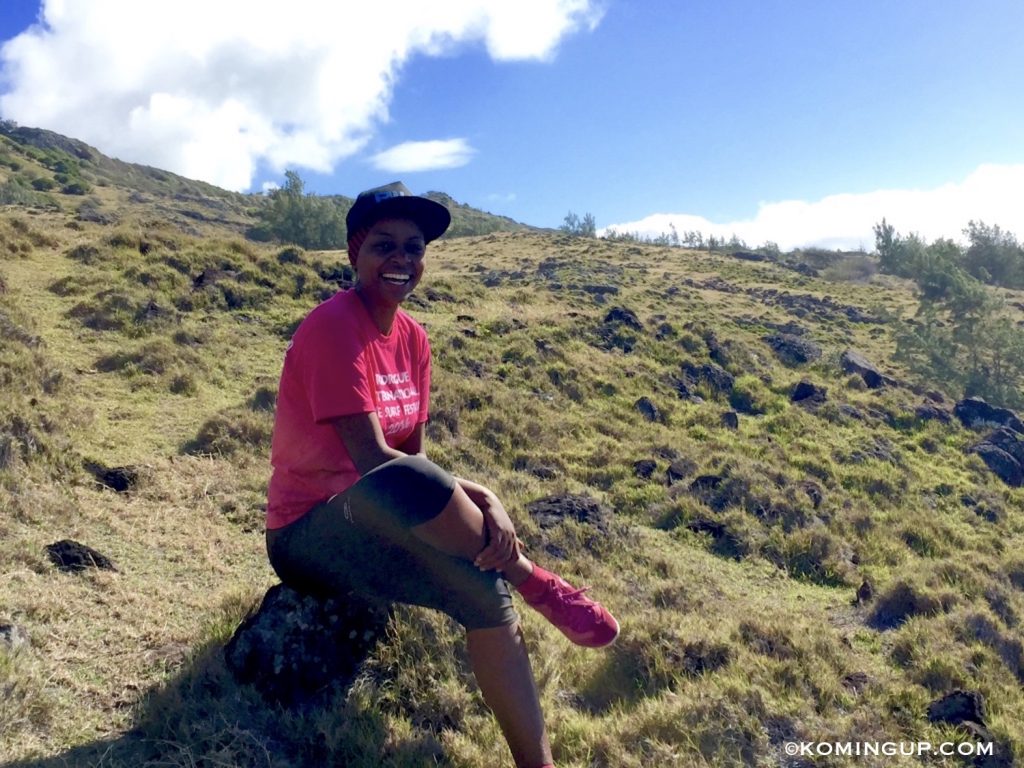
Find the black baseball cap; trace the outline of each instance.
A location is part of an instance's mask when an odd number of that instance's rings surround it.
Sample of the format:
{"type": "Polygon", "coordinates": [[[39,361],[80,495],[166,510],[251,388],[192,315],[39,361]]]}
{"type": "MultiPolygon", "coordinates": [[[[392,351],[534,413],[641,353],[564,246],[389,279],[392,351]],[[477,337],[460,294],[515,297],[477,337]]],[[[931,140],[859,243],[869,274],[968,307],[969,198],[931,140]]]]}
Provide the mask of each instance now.
{"type": "Polygon", "coordinates": [[[389,184],[361,192],[346,216],[346,224],[349,237],[356,232],[369,227],[382,218],[400,218],[412,220],[420,227],[426,242],[433,241],[446,231],[451,221],[450,212],[445,206],[431,199],[413,195],[403,183],[397,181],[389,184]]]}

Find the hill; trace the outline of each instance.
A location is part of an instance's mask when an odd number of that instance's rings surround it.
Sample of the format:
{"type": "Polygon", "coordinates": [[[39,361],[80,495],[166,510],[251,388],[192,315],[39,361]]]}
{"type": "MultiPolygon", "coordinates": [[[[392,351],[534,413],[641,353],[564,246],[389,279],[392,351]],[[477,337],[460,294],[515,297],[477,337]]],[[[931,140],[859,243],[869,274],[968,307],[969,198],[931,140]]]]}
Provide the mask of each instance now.
{"type": "MultiPolygon", "coordinates": [[[[443,467],[491,486],[504,500],[532,554],[592,588],[623,622],[622,637],[607,653],[580,650],[524,609],[523,618],[559,767],[840,764],[841,758],[791,754],[789,744],[994,742],[997,755],[979,765],[1010,765],[1024,757],[1024,555],[1023,491],[1000,480],[972,448],[989,430],[963,426],[941,382],[918,381],[892,360],[894,327],[916,304],[903,280],[842,270],[804,273],[787,264],[677,248],[521,231],[446,238],[430,246],[426,276],[408,308],[430,332],[435,358],[428,454],[443,467]]],[[[298,319],[349,279],[342,252],[313,252],[245,240],[256,200],[137,165],[121,171],[77,142],[4,133],[0,164],[0,434],[0,753],[8,766],[510,766],[499,732],[471,681],[459,632],[447,619],[421,609],[399,609],[351,688],[329,691],[320,707],[280,710],[231,677],[219,649],[275,579],[265,559],[261,526],[274,395],[284,347],[298,319]],[[49,547],[67,539],[91,546],[114,567],[61,572],[49,547]]],[[[866,754],[857,765],[918,765],[917,757],[866,754]]],[[[971,759],[931,756],[928,761],[953,766],[971,759]]]]}

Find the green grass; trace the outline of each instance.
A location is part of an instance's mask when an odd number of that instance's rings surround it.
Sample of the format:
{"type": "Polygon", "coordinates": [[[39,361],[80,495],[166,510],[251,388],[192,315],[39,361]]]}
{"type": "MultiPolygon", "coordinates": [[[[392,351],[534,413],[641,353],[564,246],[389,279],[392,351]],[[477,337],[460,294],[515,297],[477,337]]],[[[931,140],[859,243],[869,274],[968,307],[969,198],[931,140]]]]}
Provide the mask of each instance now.
{"type": "MultiPolygon", "coordinates": [[[[866,264],[840,262],[818,279],[728,256],[538,233],[514,232],[444,240],[431,246],[425,281],[408,308],[429,330],[435,357],[429,455],[448,469],[491,486],[504,500],[537,560],[593,587],[624,624],[619,643],[603,654],[577,649],[525,608],[523,621],[559,766],[777,764],[785,741],[933,741],[967,736],[927,721],[927,703],[959,686],[984,694],[994,737],[1024,757],[1022,618],[1024,614],[1024,491],[1005,487],[966,449],[977,437],[956,425],[918,424],[912,414],[921,398],[909,386],[873,392],[839,369],[839,354],[851,346],[912,386],[942,389],[942,382],[920,382],[891,362],[893,324],[853,323],[833,312],[793,314],[786,292],[806,307],[850,305],[884,318],[912,313],[913,298],[902,282],[870,275],[866,264]],[[574,522],[543,529],[524,511],[530,500],[560,492],[587,493],[615,510],[608,532],[574,522]],[[788,321],[801,324],[826,353],[813,365],[786,368],[761,338],[788,321]],[[700,387],[703,403],[678,398],[681,367],[716,362],[737,378],[731,395],[700,387]],[[828,401],[814,411],[789,402],[793,386],[804,377],[828,388],[828,401]],[[644,329],[607,328],[605,318],[614,306],[634,311],[644,329]],[[855,605],[854,591],[865,578],[876,588],[873,602],[855,605]],[[673,462],[689,463],[685,478],[669,487],[665,475],[673,462]],[[650,423],[634,404],[649,397],[663,417],[650,423]],[[638,460],[655,461],[650,479],[635,476],[638,460]],[[739,429],[723,427],[721,415],[739,409],[739,429]],[[715,476],[700,492],[689,487],[699,476],[715,476]]],[[[0,211],[0,620],[26,629],[31,645],[0,656],[0,751],[15,766],[511,765],[499,734],[472,680],[458,630],[447,618],[418,609],[401,609],[353,687],[310,713],[278,711],[232,680],[217,650],[274,579],[263,553],[262,520],[273,402],[284,347],[295,322],[346,278],[344,253],[311,253],[246,242],[244,202],[191,189],[204,211],[223,199],[222,222],[184,217],[162,187],[186,182],[150,175],[142,198],[98,156],[80,167],[105,182],[90,193],[114,223],[77,220],[77,209],[0,211]],[[74,576],[57,572],[45,558],[46,543],[76,537],[112,558],[119,571],[74,576]],[[126,496],[99,488],[81,466],[86,459],[139,468],[139,485],[126,496]]],[[[5,142],[3,173],[45,172],[42,160],[5,142]]]]}

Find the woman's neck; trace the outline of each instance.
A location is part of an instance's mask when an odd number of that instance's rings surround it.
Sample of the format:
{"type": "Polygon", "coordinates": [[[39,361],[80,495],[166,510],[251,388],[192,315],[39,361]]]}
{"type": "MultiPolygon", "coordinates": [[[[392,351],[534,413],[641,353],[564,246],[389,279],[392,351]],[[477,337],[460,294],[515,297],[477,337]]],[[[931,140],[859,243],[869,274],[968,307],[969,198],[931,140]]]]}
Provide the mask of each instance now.
{"type": "Polygon", "coordinates": [[[398,309],[397,305],[375,301],[357,284],[354,289],[358,298],[365,308],[374,324],[383,335],[390,335],[398,309]]]}

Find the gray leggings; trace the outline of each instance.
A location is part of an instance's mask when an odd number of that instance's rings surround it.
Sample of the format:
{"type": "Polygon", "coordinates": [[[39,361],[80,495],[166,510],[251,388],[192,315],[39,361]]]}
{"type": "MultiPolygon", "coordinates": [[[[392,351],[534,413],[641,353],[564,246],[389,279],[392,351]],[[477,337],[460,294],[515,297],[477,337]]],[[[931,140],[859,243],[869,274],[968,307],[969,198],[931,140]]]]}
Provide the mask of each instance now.
{"type": "Polygon", "coordinates": [[[352,487],[313,508],[299,519],[282,528],[266,531],[269,560],[282,582],[298,591],[321,596],[342,595],[351,591],[384,604],[399,602],[437,609],[451,616],[468,630],[510,625],[518,620],[507,584],[498,571],[482,572],[469,561],[440,552],[414,536],[409,528],[435,518],[447,505],[455,488],[455,478],[422,456],[405,456],[388,462],[363,475],[352,487]]]}

